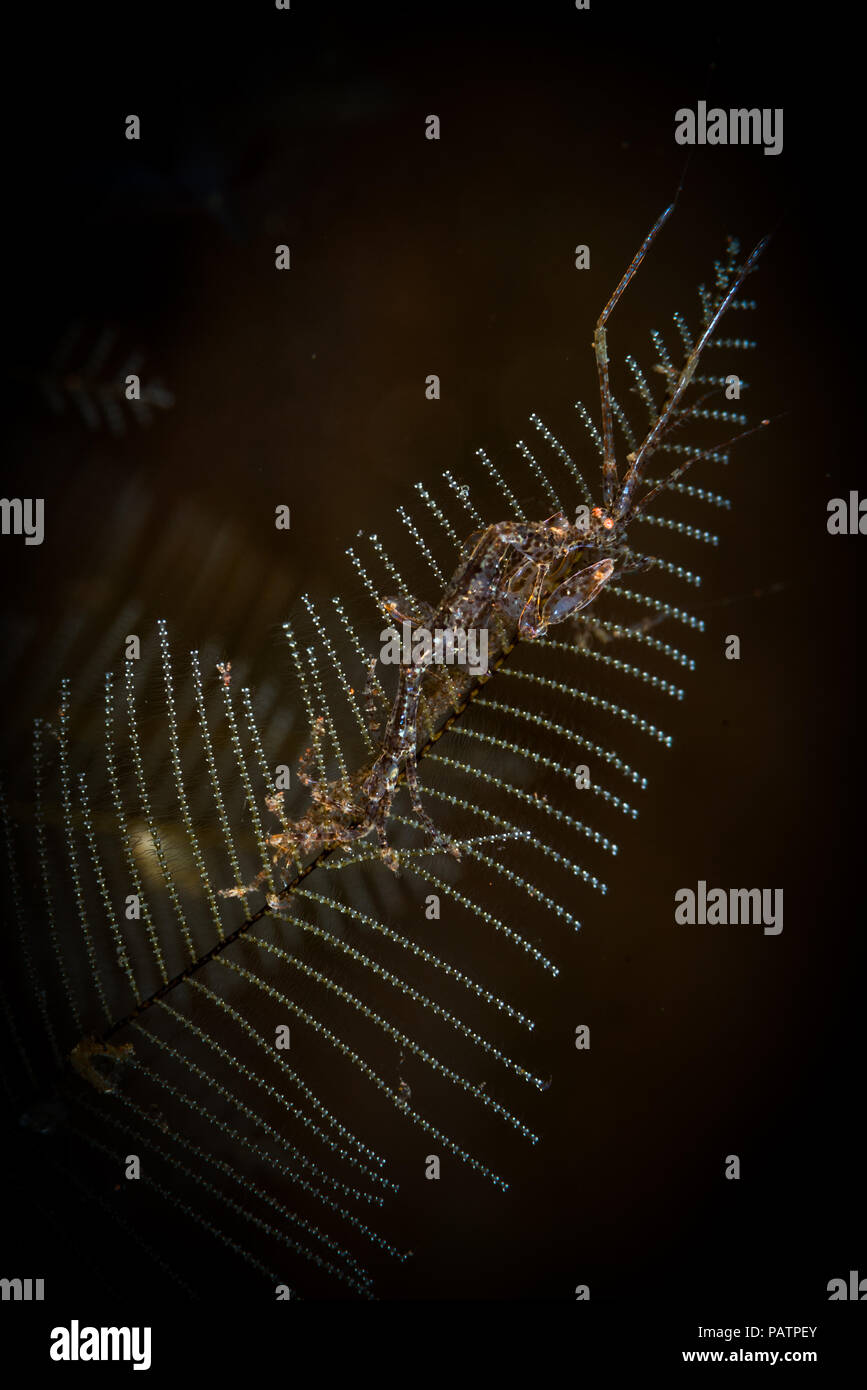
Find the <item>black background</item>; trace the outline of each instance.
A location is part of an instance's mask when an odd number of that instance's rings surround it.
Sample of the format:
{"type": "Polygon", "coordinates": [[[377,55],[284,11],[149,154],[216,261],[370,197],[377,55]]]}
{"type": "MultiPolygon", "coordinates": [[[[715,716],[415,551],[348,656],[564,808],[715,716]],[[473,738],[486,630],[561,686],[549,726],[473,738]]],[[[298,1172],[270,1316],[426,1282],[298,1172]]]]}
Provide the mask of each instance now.
{"type": "MultiPolygon", "coordinates": [[[[678,186],[685,154],[673,141],[674,110],[697,103],[785,108],[783,154],[745,148],[695,150],[678,210],[658,247],[644,307],[625,303],[610,336],[685,298],[730,230],[749,244],[774,232],[752,290],[760,302],[755,397],[775,425],[736,456],[725,482],[736,507],[707,569],[708,594],[732,603],[707,613],[714,653],[728,631],[742,636],[742,661],[703,660],[640,833],[624,847],[623,875],[572,949],[563,1054],[543,1139],[507,1200],[467,1185],[412,1206],[416,1261],[379,1292],[388,1299],[571,1300],[576,1283],[591,1284],[592,1302],[569,1315],[583,1329],[650,1320],[672,1355],[694,1344],[694,1324],[820,1323],[826,1351],[862,1310],[827,1302],[827,1280],[867,1266],[857,1180],[863,1169],[855,952],[860,933],[860,732],[856,694],[856,538],[827,536],[826,500],[862,486],[859,171],[863,159],[845,11],[760,5],[623,4],[437,7],[337,6],[297,2],[287,14],[262,5],[80,9],[21,30],[7,61],[16,97],[7,132],[7,339],[13,358],[3,495],[44,495],[64,534],[35,549],[3,539],[3,610],[51,635],[72,606],[101,603],[99,554],[105,510],[128,475],[145,475],[154,507],[146,535],[155,543],[182,498],[247,528],[250,574],[279,577],[287,601],[330,574],[347,538],[401,501],[410,482],[443,466],[468,467],[475,446],[502,455],[530,410],[594,395],[590,325],[639,241],[678,186]],[[177,398],[173,411],[118,444],[47,415],[32,381],[69,321],[117,322],[143,343],[177,398]],[[783,935],[672,928],[670,887],[697,880],[783,885],[788,913],[783,935]],[[294,507],[291,559],[265,520],[280,500],[294,507]],[[433,424],[417,383],[432,369],[448,384],[433,424]],[[592,1052],[567,1055],[572,1018],[592,1021],[592,1052]],[[590,243],[593,269],[582,278],[571,269],[571,246],[590,243]],[[146,138],[131,148],[121,132],[127,112],[141,114],[146,138]],[[292,244],[292,275],[274,275],[273,244],[292,244]],[[743,1180],[722,1181],[722,1155],[741,1154],[743,1180]],[[419,139],[429,111],[444,123],[439,145],[419,139]]],[[[15,1176],[4,1185],[4,1265],[45,1270],[53,1287],[86,1286],[89,1310],[3,1308],[22,1326],[111,1314],[182,1335],[158,1288],[139,1286],[134,1265],[112,1267],[41,1168],[27,1192],[13,1136],[5,1147],[15,1176]]],[[[183,604],[169,582],[143,600],[191,638],[221,632],[257,671],[277,641],[254,596],[223,622],[235,578],[183,604]]],[[[246,1291],[210,1287],[202,1267],[203,1358],[228,1355],[252,1335],[227,1323],[217,1346],[210,1315],[246,1291]]],[[[12,750],[33,711],[20,671],[5,684],[4,743],[12,750]]],[[[268,1305],[252,1325],[274,1331],[268,1305]]]]}

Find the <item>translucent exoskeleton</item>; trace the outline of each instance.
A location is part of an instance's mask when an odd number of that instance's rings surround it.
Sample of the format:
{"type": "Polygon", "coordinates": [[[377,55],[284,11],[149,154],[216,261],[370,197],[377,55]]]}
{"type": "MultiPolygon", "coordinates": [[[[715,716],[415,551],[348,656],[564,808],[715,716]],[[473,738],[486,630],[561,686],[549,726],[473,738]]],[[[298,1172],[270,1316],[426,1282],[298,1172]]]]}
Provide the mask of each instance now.
{"type": "MultiPolygon", "coordinates": [[[[618,468],[614,442],[614,410],[610,388],[607,327],[611,314],[674,207],[674,203],[657,219],[598,318],[593,340],[601,399],[602,481],[601,504],[590,508],[589,520],[572,522],[562,510],[540,522],[501,520],[475,532],[463,544],[457,565],[437,605],[420,604],[398,597],[384,600],[382,608],[389,617],[428,628],[467,631],[506,621],[514,628],[516,640],[534,640],[589,606],[612,579],[653,564],[653,558],[633,552],[626,539],[632,522],[657,494],[713,449],[694,454],[639,496],[647,462],[689,412],[679,407],[708,343],[767,244],[762,240],[732,276],[707,313],[702,333],[689,350],[680,374],[672,373],[667,397],[640,446],[627,456],[625,469],[618,468]]],[[[393,798],[404,775],[414,812],[435,846],[460,857],[459,849],[433,822],[422,805],[417,769],[419,705],[423,681],[434,658],[431,648],[399,669],[398,685],[375,760],[351,781],[316,779],[309,773],[312,746],[301,759],[300,774],[313,799],[307,814],[284,825],[268,842],[275,864],[302,863],[309,855],[346,845],[375,832],[384,861],[397,871],[398,857],[388,844],[387,826],[393,798]]],[[[241,896],[268,877],[264,870],[253,885],[223,890],[226,896],[241,896]]],[[[379,735],[372,696],[367,698],[370,729],[379,735]]],[[[281,794],[268,798],[269,809],[281,810],[281,794]]]]}

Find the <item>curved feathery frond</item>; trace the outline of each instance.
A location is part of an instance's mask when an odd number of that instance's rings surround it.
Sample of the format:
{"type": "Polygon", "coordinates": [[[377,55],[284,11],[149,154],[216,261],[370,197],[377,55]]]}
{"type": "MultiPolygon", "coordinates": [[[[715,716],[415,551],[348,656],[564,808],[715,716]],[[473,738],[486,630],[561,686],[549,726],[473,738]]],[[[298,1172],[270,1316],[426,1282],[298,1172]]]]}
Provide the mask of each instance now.
{"type": "MultiPolygon", "coordinates": [[[[123,610],[77,679],[62,679],[54,717],[36,721],[29,779],[3,807],[11,929],[34,1030],[7,996],[3,1008],[16,1067],[4,1068],[6,1088],[22,1122],[85,1148],[100,1171],[120,1172],[127,1155],[138,1154],[154,1214],[166,1207],[223,1271],[242,1269],[296,1294],[373,1296],[384,1264],[408,1262],[413,1237],[396,1198],[410,1162],[419,1173],[431,1154],[464,1167],[479,1181],[506,1190],[518,1151],[541,1137],[550,1067],[537,1026],[583,919],[595,912],[619,863],[620,836],[640,815],[649,779],[663,764],[695,661],[689,646],[704,626],[690,607],[702,546],[716,544],[711,517],[730,504],[711,485],[676,481],[637,536],[660,563],[606,589],[590,608],[543,640],[502,644],[487,678],[442,678],[420,713],[418,747],[423,798],[434,819],[461,846],[461,863],[431,846],[402,788],[388,827],[402,872],[396,878],[368,839],[308,857],[286,884],[267,843],[279,824],[265,803],[280,768],[292,769],[311,736],[318,775],[346,784],[376,751],[361,697],[368,665],[379,646],[381,597],[395,591],[425,599],[441,592],[467,534],[495,520],[570,509],[597,496],[595,469],[576,465],[556,431],[534,414],[510,461],[492,462],[482,450],[472,476],[419,481],[379,532],[354,536],[343,557],[346,595],[304,593],[283,628],[285,664],[280,677],[251,688],[216,648],[182,654],[173,649],[168,621],[143,634],[140,655],[101,678],[139,614],[123,610]],[[36,1052],[23,1041],[33,1031],[44,1039],[36,1052]],[[103,732],[94,753],[96,708],[103,732]]],[[[679,461],[707,448],[701,432],[741,424],[741,414],[704,405],[725,376],[696,376],[657,452],[679,461]]],[[[665,405],[631,357],[636,420],[615,400],[613,416],[628,449],[636,450],[642,410],[654,425],[665,405]]],[[[731,245],[711,291],[701,291],[702,331],[732,280],[738,250],[731,245]]],[[[149,1258],[183,1282],[193,1256],[156,1239],[149,1258]]],[[[679,372],[661,334],[653,334],[657,373],[670,392],[679,372]]],[[[309,793],[292,772],[283,825],[305,809],[309,793]]],[[[687,354],[696,337],[679,313],[674,326],[687,354]]],[[[603,443],[588,410],[576,407],[597,452],[603,443]]],[[[715,339],[730,352],[751,345],[740,339],[715,339]]]]}

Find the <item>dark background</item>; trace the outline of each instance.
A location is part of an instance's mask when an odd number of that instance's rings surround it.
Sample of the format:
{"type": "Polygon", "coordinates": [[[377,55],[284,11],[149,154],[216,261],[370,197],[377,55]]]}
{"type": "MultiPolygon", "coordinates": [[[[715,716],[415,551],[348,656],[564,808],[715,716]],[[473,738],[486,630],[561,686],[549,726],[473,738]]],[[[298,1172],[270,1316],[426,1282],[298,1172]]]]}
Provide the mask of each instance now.
{"type": "MultiPolygon", "coordinates": [[[[345,584],[344,544],[403,500],[411,482],[447,465],[469,473],[479,443],[497,460],[535,409],[544,417],[580,396],[596,411],[591,329],[599,308],[681,177],[685,152],[673,143],[674,110],[697,103],[785,108],[783,154],[736,147],[693,151],[679,208],[610,331],[615,353],[688,298],[729,231],[747,246],[774,232],[750,292],[759,300],[751,406],[776,422],[734,456],[724,483],[735,504],[720,551],[706,562],[708,644],[643,816],[603,899],[568,952],[559,1061],[539,1144],[507,1199],[467,1183],[413,1208],[415,1262],[379,1294],[400,1299],[570,1299],[576,1283],[591,1284],[593,1313],[646,1314],[689,1347],[692,1308],[704,1325],[821,1322],[826,1338],[861,1310],[825,1301],[827,1280],[867,1266],[855,1179],[862,1169],[854,950],[861,931],[858,846],[860,725],[856,722],[856,538],[827,536],[826,501],[861,485],[857,167],[843,11],[826,7],[803,21],[783,6],[616,5],[451,8],[304,5],[283,14],[263,5],[79,12],[20,32],[15,131],[7,127],[7,340],[12,356],[4,496],[45,495],[48,537],[39,549],[3,539],[3,605],[8,626],[4,738],[9,757],[50,686],[70,612],[85,614],[83,630],[63,644],[63,671],[74,670],[122,586],[149,616],[168,616],[181,646],[211,638],[255,677],[273,661],[281,612],[307,587],[345,584]],[[114,323],[173,390],[175,406],[118,441],[44,409],[36,381],[70,322],[114,323]],[[746,928],[674,930],[671,891],[694,881],[784,886],[787,924],[777,939],[746,928]],[[137,508],[130,544],[102,562],[124,508],[137,508]],[[292,505],[291,546],[270,524],[277,502],[292,505]],[[592,1024],[591,1052],[568,1052],[575,1021],[592,1024]],[[445,386],[434,412],[418,385],[434,369],[445,386]],[[716,659],[727,632],[742,636],[740,663],[716,659]],[[179,514],[184,544],[152,561],[179,514]],[[724,1154],[742,1156],[742,1182],[722,1181],[724,1154]],[[273,246],[292,246],[292,273],[273,271],[273,246]],[[575,243],[591,245],[592,270],[572,270],[575,243]],[[123,117],[141,115],[143,141],[124,141],[123,117]],[[442,118],[440,143],[420,138],[429,111],[442,118]],[[226,550],[213,562],[214,538],[230,523],[226,550]]],[[[39,1268],[78,1269],[88,1230],[63,1237],[41,1174],[35,1196],[6,1187],[9,1250],[40,1249],[39,1268]]],[[[123,1285],[158,1308],[161,1295],[125,1267],[123,1285]]]]}

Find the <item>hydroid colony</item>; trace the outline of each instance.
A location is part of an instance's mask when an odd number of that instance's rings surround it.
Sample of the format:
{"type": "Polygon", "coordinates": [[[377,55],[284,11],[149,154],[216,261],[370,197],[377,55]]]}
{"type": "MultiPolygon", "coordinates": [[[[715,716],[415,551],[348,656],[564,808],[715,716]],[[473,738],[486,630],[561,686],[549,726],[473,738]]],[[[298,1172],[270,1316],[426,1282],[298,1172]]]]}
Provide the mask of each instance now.
{"type": "MultiPolygon", "coordinates": [[[[31,787],[15,791],[16,819],[4,805],[10,910],[26,997],[5,1009],[20,1068],[11,1086],[23,1122],[47,1134],[63,1130],[103,1174],[121,1175],[134,1154],[148,1197],[263,1286],[289,1294],[374,1296],[382,1261],[407,1261],[412,1233],[390,1215],[401,1176],[461,1164],[480,1182],[508,1188],[517,1145],[537,1142],[550,1073],[526,998],[539,998],[557,976],[565,939],[604,893],[623,819],[637,817],[650,748],[670,745],[669,714],[694,663],[684,643],[703,626],[681,597],[700,582],[684,552],[717,541],[704,519],[729,503],[685,471],[694,461],[724,462],[726,448],[691,431],[743,431],[747,419],[724,398],[746,338],[719,336],[723,317],[752,307],[739,295],[761,247],[741,264],[734,241],[701,294],[698,329],[676,312],[680,367],[657,332],[652,373],[625,357],[643,427],[611,391],[607,320],[669,212],[649,234],[597,325],[595,344],[602,402],[601,433],[583,405],[576,407],[603,467],[600,490],[541,418],[507,465],[483,453],[471,484],[447,470],[435,485],[416,483],[388,537],[372,534],[347,548],[354,596],[303,599],[283,631],[296,689],[278,695],[299,710],[293,755],[308,751],[288,796],[274,789],[290,758],[273,697],[239,686],[226,662],[217,670],[173,654],[165,621],[103,686],[104,737],[96,758],[73,735],[90,693],[64,679],[55,718],[35,723],[31,787]],[[387,720],[373,718],[362,695],[388,594],[394,611],[487,627],[492,662],[485,676],[423,664],[399,669],[396,690],[373,678],[387,720]],[[580,528],[569,519],[582,506],[592,520],[580,528]]],[[[175,1246],[171,1271],[190,1284],[194,1256],[175,1246]]]]}

